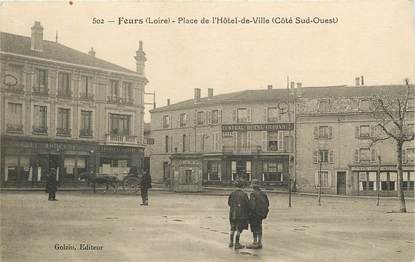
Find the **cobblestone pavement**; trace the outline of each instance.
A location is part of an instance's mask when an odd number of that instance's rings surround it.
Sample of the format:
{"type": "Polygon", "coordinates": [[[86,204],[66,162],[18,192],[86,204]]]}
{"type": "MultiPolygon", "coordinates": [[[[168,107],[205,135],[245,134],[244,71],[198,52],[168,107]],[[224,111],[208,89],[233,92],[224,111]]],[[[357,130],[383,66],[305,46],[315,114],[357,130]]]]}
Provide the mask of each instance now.
{"type": "MultiPolygon", "coordinates": [[[[165,192],[150,192],[150,207],[139,206],[139,196],[125,194],[78,192],[57,192],[57,202],[47,201],[47,195],[41,192],[2,192],[1,196],[1,261],[184,261],[383,261],[415,261],[415,215],[411,212],[404,214],[390,212],[398,209],[397,199],[382,199],[380,207],[376,207],[376,199],[322,198],[322,205],[318,206],[316,197],[293,195],[293,208],[288,208],[286,194],[269,194],[271,208],[269,218],[264,221],[264,248],[260,250],[243,249],[237,252],[227,247],[228,239],[228,217],[227,196],[221,196],[190,194],[177,194],[165,192]]],[[[245,230],[241,239],[243,244],[251,243],[251,233],[245,230]]],[[[408,211],[413,211],[415,205],[413,200],[407,200],[408,211]]]]}

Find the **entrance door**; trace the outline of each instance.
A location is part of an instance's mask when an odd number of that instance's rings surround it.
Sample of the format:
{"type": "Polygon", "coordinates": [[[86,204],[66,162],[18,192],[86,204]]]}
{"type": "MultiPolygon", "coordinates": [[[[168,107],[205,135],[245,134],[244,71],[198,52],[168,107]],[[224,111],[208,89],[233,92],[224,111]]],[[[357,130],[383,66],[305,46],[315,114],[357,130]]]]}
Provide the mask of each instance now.
{"type": "Polygon", "coordinates": [[[167,162],[163,162],[163,182],[165,182],[169,180],[170,176],[170,167],[169,162],[165,161],[167,162]]]}
{"type": "Polygon", "coordinates": [[[340,195],[345,195],[346,193],[346,172],[344,171],[337,171],[337,194],[340,195]]]}

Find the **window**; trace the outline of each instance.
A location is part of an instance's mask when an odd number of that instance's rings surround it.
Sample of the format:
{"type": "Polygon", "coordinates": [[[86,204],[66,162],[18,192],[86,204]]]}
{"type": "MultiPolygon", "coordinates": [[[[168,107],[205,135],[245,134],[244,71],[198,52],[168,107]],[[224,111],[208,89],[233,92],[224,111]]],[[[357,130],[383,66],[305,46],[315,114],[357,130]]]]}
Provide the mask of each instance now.
{"type": "Polygon", "coordinates": [[[362,99],[361,101],[360,99],[359,109],[362,111],[369,111],[370,107],[370,101],[367,99],[362,99]]]}
{"type": "Polygon", "coordinates": [[[12,103],[8,103],[8,110],[7,129],[8,132],[23,132],[23,117],[22,104],[12,103]]]}
{"type": "Polygon", "coordinates": [[[127,82],[123,82],[122,91],[122,102],[125,104],[131,104],[133,100],[132,99],[132,92],[131,83],[127,82]]]}
{"type": "Polygon", "coordinates": [[[244,123],[249,122],[248,119],[248,110],[245,108],[240,108],[238,109],[237,110],[237,122],[240,123],[244,123]]]}
{"type": "Polygon", "coordinates": [[[278,131],[269,131],[268,134],[268,151],[277,151],[279,150],[278,145],[278,131]]]}
{"type": "Polygon", "coordinates": [[[71,95],[70,78],[70,74],[62,72],[59,72],[58,77],[58,94],[59,96],[70,97],[71,95]]]}
{"type": "Polygon", "coordinates": [[[155,142],[154,138],[145,138],[146,144],[151,145],[155,143],[155,142]]]}
{"type": "Polygon", "coordinates": [[[268,117],[267,115],[268,122],[278,122],[279,113],[278,115],[279,109],[276,107],[271,107],[269,108],[268,109],[268,117]]]}
{"type": "Polygon", "coordinates": [[[186,134],[183,134],[182,137],[182,152],[186,152],[187,151],[186,147],[187,149],[187,138],[186,134]]]}
{"type": "Polygon", "coordinates": [[[162,124],[163,128],[169,128],[170,126],[170,116],[168,115],[164,115],[163,118],[163,122],[162,124]]]}
{"type": "Polygon", "coordinates": [[[170,146],[169,143],[169,136],[165,136],[165,152],[168,153],[169,151],[170,146]]]}
{"type": "Polygon", "coordinates": [[[201,111],[197,112],[197,124],[199,125],[203,125],[205,120],[205,112],[201,111]]]}
{"type": "Polygon", "coordinates": [[[322,189],[324,187],[329,187],[329,175],[328,171],[317,171],[316,176],[316,185],[318,188],[321,184],[322,189]]]}
{"type": "Polygon", "coordinates": [[[211,122],[212,124],[216,124],[219,123],[219,110],[212,110],[211,115],[211,122]]]}
{"type": "Polygon", "coordinates": [[[33,91],[39,93],[47,93],[47,86],[48,88],[47,81],[47,71],[43,69],[35,69],[34,73],[34,80],[33,91]]]}
{"type": "Polygon", "coordinates": [[[219,181],[221,180],[220,171],[220,162],[218,161],[208,161],[207,165],[207,169],[208,181],[219,181]]]}
{"type": "Polygon", "coordinates": [[[361,148],[360,151],[360,161],[370,161],[371,157],[371,152],[369,148],[361,148]]]}
{"type": "Polygon", "coordinates": [[[361,125],[360,128],[360,137],[370,137],[370,126],[368,125],[361,125]]]}
{"type": "Polygon", "coordinates": [[[92,136],[92,111],[87,111],[81,110],[81,123],[80,136],[92,136]]]}
{"type": "Polygon", "coordinates": [[[192,184],[192,170],[185,170],[185,172],[182,180],[182,184],[192,184]]]}
{"type": "Polygon", "coordinates": [[[120,97],[119,96],[119,89],[118,84],[119,82],[115,80],[110,80],[110,89],[111,97],[116,98],[120,97]]]}
{"type": "Polygon", "coordinates": [[[411,163],[415,162],[415,148],[407,148],[406,151],[406,160],[409,162],[413,162],[411,163]]]}
{"type": "Polygon", "coordinates": [[[188,119],[187,114],[185,113],[181,113],[179,117],[180,127],[186,127],[188,119]]]}
{"type": "Polygon", "coordinates": [[[80,88],[79,95],[81,98],[88,98],[92,96],[92,91],[93,93],[92,86],[92,77],[85,76],[81,76],[81,84],[80,88]]]}
{"type": "Polygon", "coordinates": [[[34,106],[33,119],[33,132],[38,133],[47,133],[47,106],[42,106],[36,105],[34,106]]]}
{"type": "Polygon", "coordinates": [[[264,161],[263,164],[263,181],[276,181],[281,182],[284,180],[283,175],[283,164],[279,162],[275,161],[264,161]]]}
{"type": "Polygon", "coordinates": [[[327,150],[319,150],[319,159],[321,163],[327,163],[329,160],[329,151],[327,150]]]}
{"type": "Polygon", "coordinates": [[[318,132],[319,130],[318,137],[321,138],[329,138],[329,127],[327,126],[319,126],[318,132]]]}
{"type": "Polygon", "coordinates": [[[214,133],[213,134],[213,151],[217,152],[220,151],[221,151],[221,144],[220,140],[221,136],[221,133],[216,132],[214,133]]]}
{"type": "Polygon", "coordinates": [[[130,115],[114,114],[109,114],[109,129],[111,134],[114,135],[126,135],[126,136],[130,135],[130,127],[131,117],[130,115]]]}
{"type": "Polygon", "coordinates": [[[57,128],[57,134],[64,134],[69,135],[70,133],[70,109],[58,108],[58,112],[57,121],[58,121],[57,128]]]}
{"type": "Polygon", "coordinates": [[[329,101],[327,100],[320,100],[318,106],[318,111],[321,112],[328,112],[329,110],[329,101]]]}

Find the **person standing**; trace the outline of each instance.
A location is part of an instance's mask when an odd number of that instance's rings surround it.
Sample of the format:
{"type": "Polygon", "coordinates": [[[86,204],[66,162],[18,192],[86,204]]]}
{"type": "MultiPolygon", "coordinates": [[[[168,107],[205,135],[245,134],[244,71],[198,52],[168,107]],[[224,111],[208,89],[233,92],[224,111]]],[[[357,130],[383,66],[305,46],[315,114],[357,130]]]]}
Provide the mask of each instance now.
{"type": "Polygon", "coordinates": [[[230,228],[230,240],[229,247],[233,247],[236,249],[240,249],[244,247],[239,243],[241,233],[244,229],[248,229],[248,220],[249,202],[248,195],[241,189],[244,184],[239,178],[235,184],[238,188],[229,195],[228,200],[228,205],[230,208],[229,217],[231,230],[230,228]],[[234,240],[235,230],[236,231],[235,242],[234,246],[234,240]]]}
{"type": "Polygon", "coordinates": [[[142,200],[142,204],[140,205],[148,206],[148,189],[151,188],[152,188],[151,182],[151,178],[150,174],[146,171],[144,171],[140,184],[140,188],[142,200]]]}
{"type": "Polygon", "coordinates": [[[260,249],[262,248],[262,220],[266,218],[268,214],[269,210],[269,201],[267,195],[260,189],[258,179],[253,179],[251,184],[254,191],[250,195],[250,204],[249,219],[251,231],[253,234],[253,244],[247,247],[249,248],[260,249]]]}
{"type": "Polygon", "coordinates": [[[51,201],[57,201],[56,196],[57,186],[57,182],[56,175],[57,173],[55,168],[52,168],[48,174],[47,176],[46,187],[45,191],[50,194],[49,195],[48,200],[51,201]]]}

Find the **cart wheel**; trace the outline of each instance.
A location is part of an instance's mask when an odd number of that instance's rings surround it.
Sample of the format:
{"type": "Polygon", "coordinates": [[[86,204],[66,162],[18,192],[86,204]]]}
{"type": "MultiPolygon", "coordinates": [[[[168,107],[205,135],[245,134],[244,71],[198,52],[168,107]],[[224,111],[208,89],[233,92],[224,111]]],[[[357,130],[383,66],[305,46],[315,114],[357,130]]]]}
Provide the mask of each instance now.
{"type": "Polygon", "coordinates": [[[126,191],[133,192],[137,192],[139,190],[139,186],[140,182],[139,179],[135,178],[128,178],[124,181],[124,185],[123,185],[126,191]]]}

